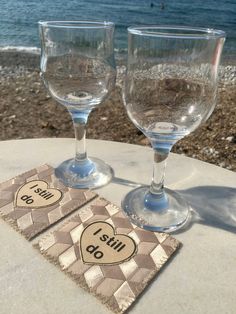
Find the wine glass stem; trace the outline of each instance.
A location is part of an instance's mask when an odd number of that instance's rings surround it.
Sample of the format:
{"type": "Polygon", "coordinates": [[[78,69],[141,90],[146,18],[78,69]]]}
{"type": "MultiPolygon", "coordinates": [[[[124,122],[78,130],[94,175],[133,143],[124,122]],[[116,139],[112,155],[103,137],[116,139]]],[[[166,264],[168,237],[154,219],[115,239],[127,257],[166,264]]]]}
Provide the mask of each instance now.
{"type": "Polygon", "coordinates": [[[72,114],[73,124],[74,125],[75,139],[76,143],[75,148],[75,161],[77,162],[81,162],[86,160],[87,159],[86,140],[86,127],[88,115],[83,116],[81,117],[77,114],[72,114]]]}
{"type": "Polygon", "coordinates": [[[150,188],[150,193],[155,195],[158,196],[158,195],[161,196],[164,192],[164,181],[166,164],[166,160],[169,154],[170,153],[165,152],[161,152],[157,150],[154,149],[154,158],[153,173],[152,182],[150,188]]]}
{"type": "Polygon", "coordinates": [[[76,150],[75,157],[76,161],[80,161],[85,159],[87,158],[86,145],[86,131],[85,124],[74,124],[75,135],[76,143],[76,150]]]}

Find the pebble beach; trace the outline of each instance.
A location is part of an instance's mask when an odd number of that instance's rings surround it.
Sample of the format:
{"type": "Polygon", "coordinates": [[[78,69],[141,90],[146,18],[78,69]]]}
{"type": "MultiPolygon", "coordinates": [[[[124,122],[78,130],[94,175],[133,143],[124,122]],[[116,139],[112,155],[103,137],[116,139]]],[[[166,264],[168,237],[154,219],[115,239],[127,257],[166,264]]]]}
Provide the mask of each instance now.
{"type": "MultiPolygon", "coordinates": [[[[73,128],[70,116],[64,107],[56,103],[48,94],[40,78],[39,71],[39,55],[34,53],[27,53],[16,51],[0,51],[0,58],[0,136],[1,140],[52,137],[74,137],[73,128]]],[[[181,154],[214,164],[232,171],[236,171],[236,116],[235,112],[236,106],[236,63],[233,59],[226,61],[220,66],[217,105],[211,117],[198,129],[175,144],[172,152],[181,154]]],[[[150,145],[147,139],[132,123],[128,118],[122,102],[121,91],[125,70],[125,65],[119,60],[117,68],[117,80],[115,89],[104,103],[93,111],[90,115],[87,130],[87,138],[109,140],[142,145],[150,145]]]]}

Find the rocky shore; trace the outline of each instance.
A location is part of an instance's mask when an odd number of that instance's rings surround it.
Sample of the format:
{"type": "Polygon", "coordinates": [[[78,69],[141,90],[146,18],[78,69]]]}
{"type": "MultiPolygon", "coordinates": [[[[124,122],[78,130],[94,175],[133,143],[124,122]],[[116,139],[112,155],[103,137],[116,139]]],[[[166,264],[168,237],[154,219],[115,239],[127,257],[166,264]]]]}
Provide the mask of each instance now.
{"type": "MultiPolygon", "coordinates": [[[[71,119],[65,108],[57,104],[48,94],[40,79],[39,72],[39,56],[35,54],[1,51],[0,56],[0,140],[31,138],[54,137],[74,137],[71,119]]],[[[206,123],[191,134],[177,143],[174,148],[173,152],[202,160],[235,171],[236,167],[236,89],[236,64],[231,60],[220,67],[220,75],[217,105],[212,115],[206,123]]],[[[145,137],[129,120],[123,106],[121,95],[121,88],[125,67],[119,64],[118,69],[117,86],[108,99],[99,107],[92,112],[90,116],[87,131],[87,138],[118,141],[143,145],[150,145],[145,137]]]]}

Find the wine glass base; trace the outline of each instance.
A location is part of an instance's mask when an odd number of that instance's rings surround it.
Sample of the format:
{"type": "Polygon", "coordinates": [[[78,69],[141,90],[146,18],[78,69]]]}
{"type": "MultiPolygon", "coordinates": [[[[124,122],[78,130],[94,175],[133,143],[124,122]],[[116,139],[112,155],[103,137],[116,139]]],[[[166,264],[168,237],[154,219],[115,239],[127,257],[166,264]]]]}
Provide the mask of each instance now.
{"type": "Polygon", "coordinates": [[[132,223],[144,229],[152,231],[165,232],[171,232],[175,231],[179,229],[187,222],[189,215],[189,205],[182,196],[174,191],[165,188],[165,192],[164,196],[158,201],[156,201],[156,207],[152,202],[152,209],[146,207],[145,202],[149,193],[149,186],[144,186],[131,191],[127,194],[122,202],[122,207],[126,214],[128,216],[132,223]]]}
{"type": "Polygon", "coordinates": [[[90,189],[97,188],[105,185],[114,177],[114,172],[112,168],[101,160],[96,158],[89,158],[83,163],[75,162],[75,159],[70,159],[65,161],[58,166],[55,170],[55,175],[64,185],[72,188],[83,189],[89,188],[90,189]]]}

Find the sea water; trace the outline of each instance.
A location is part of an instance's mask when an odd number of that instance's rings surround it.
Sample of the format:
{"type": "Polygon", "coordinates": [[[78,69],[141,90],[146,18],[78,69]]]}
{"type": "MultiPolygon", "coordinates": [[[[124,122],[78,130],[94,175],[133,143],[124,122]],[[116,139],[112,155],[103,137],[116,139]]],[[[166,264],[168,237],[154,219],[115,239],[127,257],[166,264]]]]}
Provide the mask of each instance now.
{"type": "Polygon", "coordinates": [[[19,0],[1,0],[0,13],[1,11],[0,28],[0,45],[1,49],[8,49],[15,46],[18,50],[23,48],[35,53],[40,46],[37,21],[42,20],[107,20],[115,22],[116,26],[115,37],[115,49],[120,52],[126,52],[127,46],[127,27],[131,25],[149,24],[182,25],[223,29],[227,34],[227,38],[224,50],[224,54],[228,56],[235,56],[236,48],[236,0],[207,0],[209,1],[197,0],[194,1],[184,0],[177,1],[169,0],[82,0],[19,0]]]}

